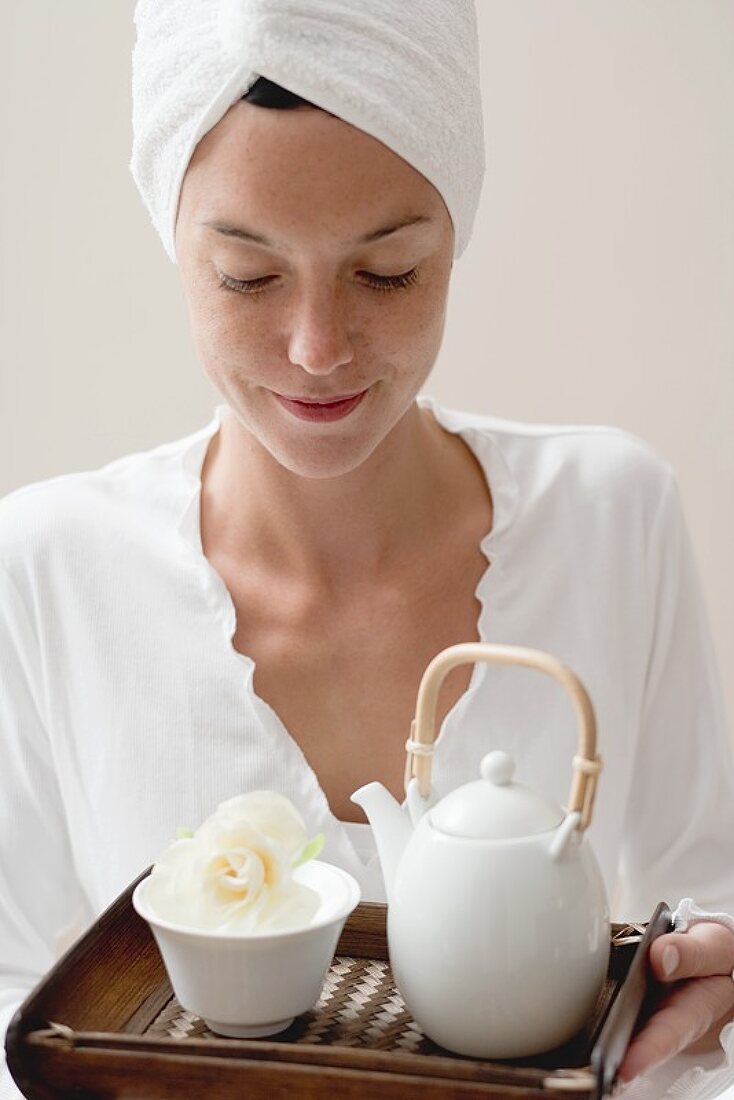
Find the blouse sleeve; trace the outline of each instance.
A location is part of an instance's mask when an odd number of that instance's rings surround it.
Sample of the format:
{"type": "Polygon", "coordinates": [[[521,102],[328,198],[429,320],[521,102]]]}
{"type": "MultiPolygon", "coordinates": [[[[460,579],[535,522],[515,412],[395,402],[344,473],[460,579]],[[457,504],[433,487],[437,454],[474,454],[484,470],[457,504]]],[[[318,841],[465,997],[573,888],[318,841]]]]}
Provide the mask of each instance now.
{"type": "Polygon", "coordinates": [[[30,616],[6,570],[0,564],[0,1041],[0,1100],[13,1100],[20,1095],[5,1064],[4,1045],[6,1029],[17,1007],[54,962],[58,936],[72,925],[80,908],[81,891],[75,874],[52,752],[46,730],[42,684],[43,673],[40,650],[30,616]]]}
{"type": "Polygon", "coordinates": [[[702,907],[734,913],[734,770],[732,744],[726,728],[721,687],[700,584],[674,478],[667,474],[647,547],[647,663],[634,774],[626,807],[619,887],[619,911],[643,920],[661,899],[675,905],[682,896],[692,896],[702,907]]]}

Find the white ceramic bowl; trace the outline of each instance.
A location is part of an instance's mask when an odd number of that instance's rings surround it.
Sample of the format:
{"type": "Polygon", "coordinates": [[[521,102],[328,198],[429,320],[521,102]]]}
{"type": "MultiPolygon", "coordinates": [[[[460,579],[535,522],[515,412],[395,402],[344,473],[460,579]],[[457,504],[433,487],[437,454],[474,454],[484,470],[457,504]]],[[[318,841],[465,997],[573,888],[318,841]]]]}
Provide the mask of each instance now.
{"type": "Polygon", "coordinates": [[[237,934],[192,929],[157,917],[147,901],[148,876],[138,884],[131,899],[136,912],[148,922],[155,937],[177,999],[182,1006],[202,1018],[214,1033],[232,1037],[254,1038],[278,1033],[289,1026],[296,1015],[307,1011],[317,1002],[346,918],[359,902],[360,888],[352,876],[331,864],[313,860],[299,868],[293,877],[318,892],[322,901],[311,923],[301,929],[237,934]]]}

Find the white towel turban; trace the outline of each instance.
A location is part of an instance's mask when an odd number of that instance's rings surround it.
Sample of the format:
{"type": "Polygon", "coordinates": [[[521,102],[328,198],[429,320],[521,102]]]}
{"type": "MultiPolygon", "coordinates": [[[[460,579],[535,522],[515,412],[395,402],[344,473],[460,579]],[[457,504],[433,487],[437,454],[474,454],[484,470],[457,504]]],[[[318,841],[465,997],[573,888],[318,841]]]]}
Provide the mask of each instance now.
{"type": "Polygon", "coordinates": [[[473,0],[139,0],[136,11],[137,40],[133,56],[133,131],[132,174],[170,257],[175,261],[174,232],[182,180],[197,143],[261,75],[375,137],[423,174],[441,193],[455,227],[455,257],[461,254],[469,239],[481,188],[484,158],[476,25],[473,0]]]}

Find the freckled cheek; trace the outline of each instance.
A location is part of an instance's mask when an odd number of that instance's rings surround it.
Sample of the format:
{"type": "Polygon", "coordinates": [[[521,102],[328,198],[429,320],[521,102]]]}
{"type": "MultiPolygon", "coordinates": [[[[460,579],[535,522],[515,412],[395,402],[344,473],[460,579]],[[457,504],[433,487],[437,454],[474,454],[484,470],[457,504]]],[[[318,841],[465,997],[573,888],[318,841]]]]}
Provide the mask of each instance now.
{"type": "Polygon", "coordinates": [[[408,357],[416,362],[422,362],[426,356],[434,356],[442,335],[445,306],[444,300],[430,288],[405,292],[405,298],[399,299],[388,309],[375,311],[369,328],[383,353],[392,356],[408,357]]]}
{"type": "Polygon", "coordinates": [[[425,300],[421,303],[420,317],[418,323],[418,327],[423,343],[427,346],[433,346],[442,333],[444,325],[446,302],[445,296],[434,294],[426,296],[425,300]]]}
{"type": "Polygon", "coordinates": [[[215,300],[199,310],[195,322],[195,337],[199,355],[208,369],[217,372],[246,371],[249,365],[272,360],[278,346],[277,329],[268,315],[268,311],[260,309],[246,309],[239,303],[222,303],[215,300]]]}

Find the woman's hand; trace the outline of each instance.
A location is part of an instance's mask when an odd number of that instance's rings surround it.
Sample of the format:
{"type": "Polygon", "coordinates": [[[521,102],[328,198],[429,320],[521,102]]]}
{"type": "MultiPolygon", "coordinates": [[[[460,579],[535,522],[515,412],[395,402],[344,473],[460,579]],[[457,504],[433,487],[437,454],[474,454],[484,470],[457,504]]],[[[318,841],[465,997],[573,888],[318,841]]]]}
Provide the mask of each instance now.
{"type": "Polygon", "coordinates": [[[661,936],[652,945],[650,951],[650,966],[656,978],[669,987],[656,1010],[631,1043],[619,1071],[620,1080],[627,1081],[684,1051],[699,1052],[716,1049],[719,1031],[734,1015],[734,933],[720,924],[703,922],[693,925],[686,933],[672,933],[661,936]]]}

